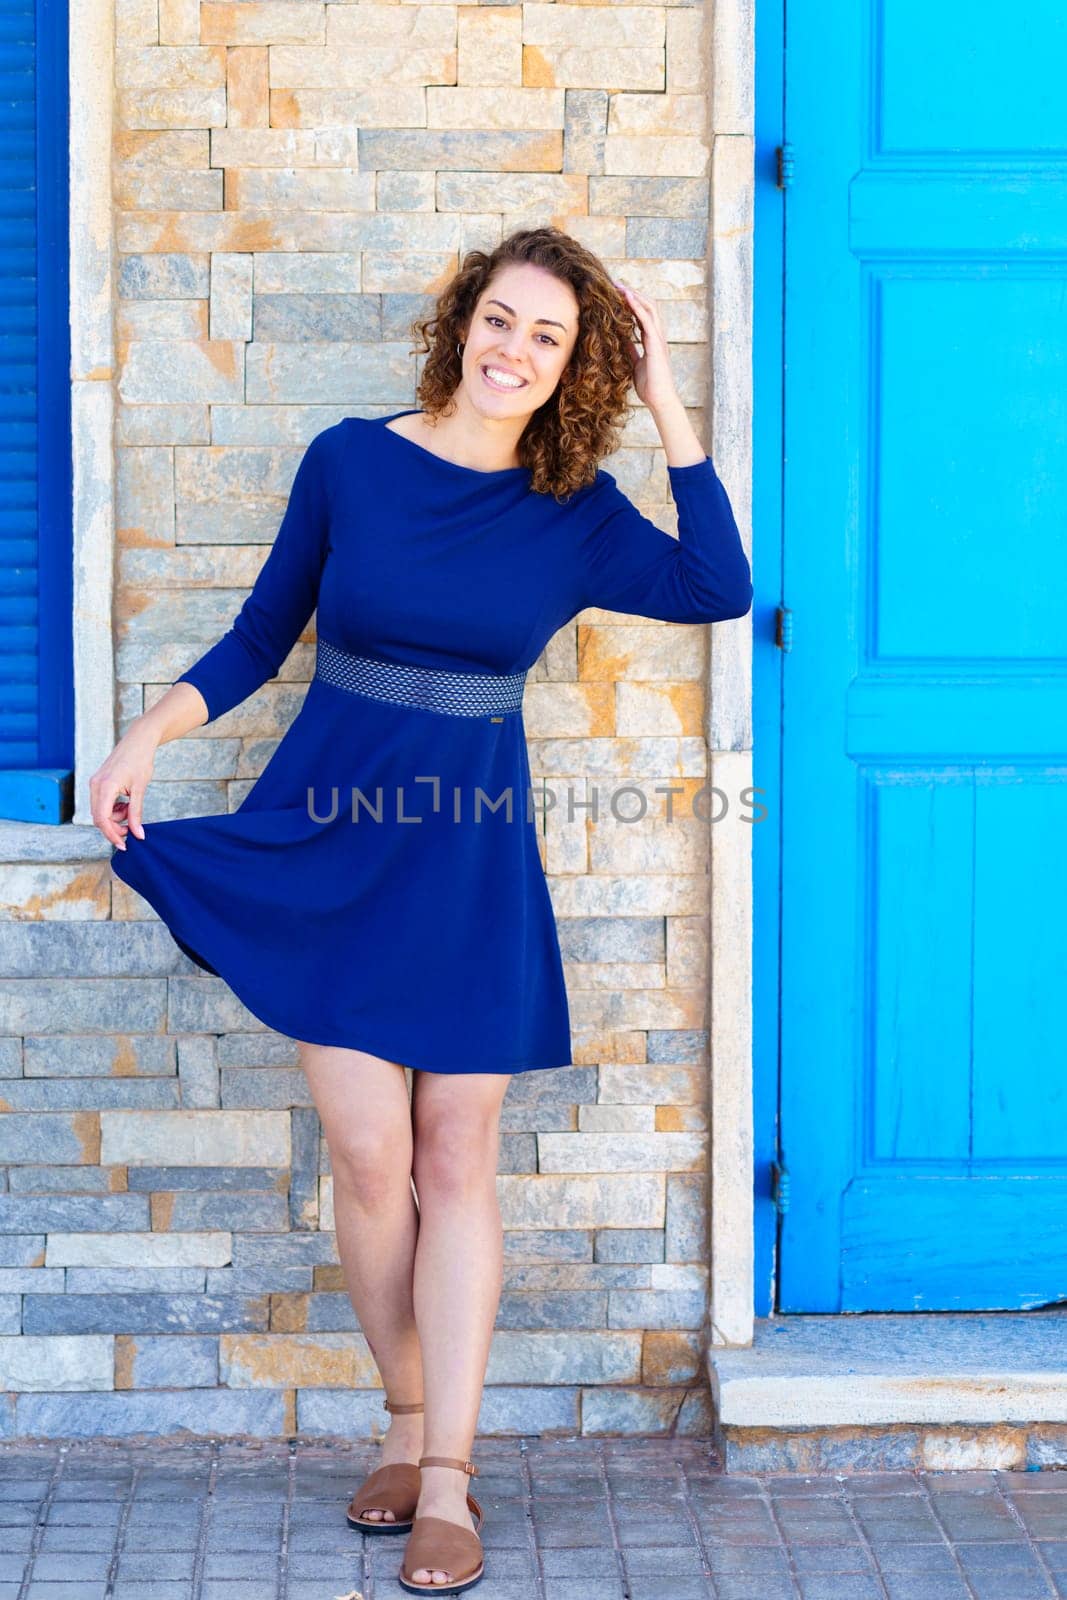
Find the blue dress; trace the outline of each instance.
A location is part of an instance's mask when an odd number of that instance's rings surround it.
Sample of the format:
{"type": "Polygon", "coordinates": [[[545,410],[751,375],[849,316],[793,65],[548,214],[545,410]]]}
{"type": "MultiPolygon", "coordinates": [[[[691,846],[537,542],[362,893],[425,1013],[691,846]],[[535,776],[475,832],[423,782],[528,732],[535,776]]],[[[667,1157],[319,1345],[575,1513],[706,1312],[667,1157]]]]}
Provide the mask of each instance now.
{"type": "Polygon", "coordinates": [[[253,1016],[284,1035],[311,1043],[358,1048],[414,1068],[445,1073],[514,1073],[571,1064],[570,1022],[556,923],[540,857],[521,702],[524,677],[554,634],[581,610],[595,606],[667,621],[701,623],[745,615],[752,602],[750,571],[728,498],[710,460],[667,470],[678,513],[677,540],[642,515],[604,471],[564,502],[532,490],[525,466],[486,472],[451,462],[383,425],[408,411],[377,419],[349,417],[315,435],[300,460],[279,534],[230,630],[180,677],[200,689],[212,722],[275,676],[316,611],[316,668],[300,708],[256,782],[232,813],[150,821],[110,857],[113,872],[152,905],[182,950],[203,969],[221,977],[253,1016]]]}

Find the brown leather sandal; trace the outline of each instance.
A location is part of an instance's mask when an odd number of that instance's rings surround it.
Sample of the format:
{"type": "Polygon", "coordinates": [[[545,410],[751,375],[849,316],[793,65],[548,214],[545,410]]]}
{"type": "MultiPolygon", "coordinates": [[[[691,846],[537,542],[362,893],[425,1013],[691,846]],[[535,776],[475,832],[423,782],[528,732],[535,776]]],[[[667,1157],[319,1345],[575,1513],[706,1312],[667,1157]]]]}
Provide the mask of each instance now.
{"type": "MultiPolygon", "coordinates": [[[[474,1495],[467,1493],[467,1506],[476,1520],[477,1531],[472,1531],[446,1519],[430,1515],[416,1515],[398,1576],[399,1585],[407,1592],[420,1595],[432,1593],[454,1595],[477,1584],[484,1572],[484,1554],[479,1534],[485,1518],[482,1508],[474,1495]],[[409,1574],[421,1569],[447,1571],[451,1579],[443,1583],[415,1583],[409,1574]]],[[[419,1466],[451,1466],[477,1476],[478,1469],[471,1461],[428,1455],[420,1458],[419,1466]]]]}
{"type": "MultiPolygon", "coordinates": [[[[421,1473],[416,1463],[398,1462],[376,1469],[355,1492],[346,1513],[348,1524],[365,1532],[388,1534],[410,1531],[421,1486],[421,1473]],[[394,1521],[368,1519],[361,1514],[369,1509],[393,1511],[394,1521]]],[[[391,1413],[415,1413],[424,1410],[424,1403],[400,1404],[391,1402],[387,1397],[384,1402],[385,1409],[391,1413]]]]}

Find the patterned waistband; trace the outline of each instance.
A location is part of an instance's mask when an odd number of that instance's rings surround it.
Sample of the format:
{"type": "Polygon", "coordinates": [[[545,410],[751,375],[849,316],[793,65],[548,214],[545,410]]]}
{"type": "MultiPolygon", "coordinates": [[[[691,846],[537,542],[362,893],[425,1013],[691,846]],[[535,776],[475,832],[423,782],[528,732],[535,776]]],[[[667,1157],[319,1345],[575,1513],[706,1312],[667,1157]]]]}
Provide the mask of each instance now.
{"type": "Polygon", "coordinates": [[[477,716],[521,711],[526,670],[508,674],[468,673],[418,665],[410,665],[348,652],[320,637],[317,641],[315,676],[341,689],[387,701],[462,716],[477,716]]]}

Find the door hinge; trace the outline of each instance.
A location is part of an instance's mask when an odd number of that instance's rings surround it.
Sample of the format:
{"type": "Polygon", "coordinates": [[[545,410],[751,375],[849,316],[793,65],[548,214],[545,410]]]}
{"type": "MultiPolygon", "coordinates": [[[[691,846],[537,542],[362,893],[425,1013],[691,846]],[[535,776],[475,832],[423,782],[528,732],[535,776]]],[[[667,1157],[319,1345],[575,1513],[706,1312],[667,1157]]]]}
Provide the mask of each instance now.
{"type": "Polygon", "coordinates": [[[788,1210],[789,1202],[789,1173],[783,1155],[780,1160],[774,1160],[771,1164],[771,1197],[779,1214],[783,1214],[788,1210]]]}
{"type": "Polygon", "coordinates": [[[779,606],[776,611],[776,627],[775,640],[776,646],[784,651],[791,651],[793,633],[791,608],[779,606]]]}
{"type": "Polygon", "coordinates": [[[791,185],[793,179],[794,165],[794,150],[792,145],[787,141],[776,149],[777,169],[776,184],[779,189],[783,189],[791,185]]]}

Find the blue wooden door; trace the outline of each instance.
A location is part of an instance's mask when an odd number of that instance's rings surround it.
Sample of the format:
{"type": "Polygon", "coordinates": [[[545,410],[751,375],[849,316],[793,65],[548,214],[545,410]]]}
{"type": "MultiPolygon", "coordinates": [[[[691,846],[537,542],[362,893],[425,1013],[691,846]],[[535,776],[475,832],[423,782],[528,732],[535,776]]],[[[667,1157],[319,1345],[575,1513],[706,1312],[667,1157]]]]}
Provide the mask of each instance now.
{"type": "Polygon", "coordinates": [[[788,1175],[788,1204],[780,1215],[777,1309],[787,1311],[1025,1308],[1067,1298],[1067,1076],[1061,1007],[1067,988],[1067,570],[1067,12],[1058,0],[1035,0],[1008,15],[992,4],[790,0],[785,38],[784,334],[781,600],[792,626],[791,647],[778,649],[782,711],[780,1149],[788,1175]]]}
{"type": "MultiPolygon", "coordinates": [[[[66,0],[23,0],[0,14],[0,255],[2,326],[0,330],[0,819],[59,824],[70,820],[73,810],[73,558],[71,528],[71,346],[69,316],[69,239],[68,16],[66,0]]],[[[90,596],[90,609],[107,598],[90,596]]]]}

